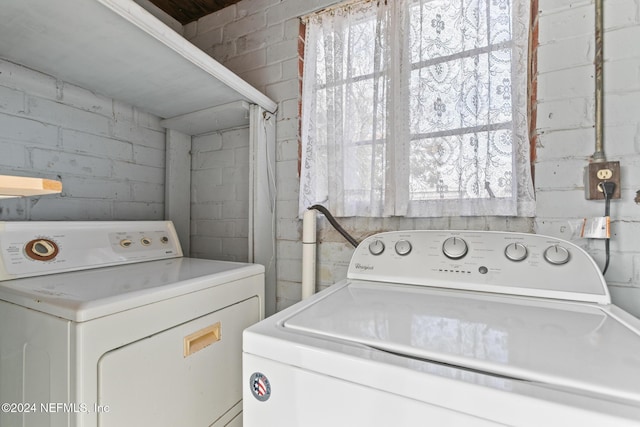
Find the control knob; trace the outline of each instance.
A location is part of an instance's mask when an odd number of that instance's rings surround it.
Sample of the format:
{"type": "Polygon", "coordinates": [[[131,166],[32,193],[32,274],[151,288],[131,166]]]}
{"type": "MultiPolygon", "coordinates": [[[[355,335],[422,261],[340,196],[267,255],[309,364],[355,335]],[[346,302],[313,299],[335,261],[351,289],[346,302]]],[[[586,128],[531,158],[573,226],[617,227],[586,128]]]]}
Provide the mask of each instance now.
{"type": "Polygon", "coordinates": [[[403,240],[396,241],[395,247],[396,253],[399,255],[403,256],[407,255],[411,252],[412,248],[412,247],[411,243],[407,240],[403,240]]]}
{"type": "Polygon", "coordinates": [[[376,239],[370,243],[369,246],[369,250],[372,255],[379,255],[383,253],[385,249],[385,245],[384,244],[381,240],[376,239]]]}
{"type": "Polygon", "coordinates": [[[444,255],[451,259],[458,259],[463,258],[467,254],[468,250],[468,246],[466,242],[462,238],[456,237],[450,237],[445,240],[443,244],[442,249],[444,255]]]}
{"type": "Polygon", "coordinates": [[[46,261],[51,260],[56,257],[59,251],[58,247],[56,243],[48,239],[40,238],[42,239],[36,239],[31,241],[26,244],[25,249],[26,255],[30,258],[37,261],[46,261]]]}
{"type": "Polygon", "coordinates": [[[524,260],[528,256],[528,252],[526,246],[520,243],[510,243],[505,249],[505,255],[509,260],[514,261],[520,261],[524,260]]]}
{"type": "Polygon", "coordinates": [[[545,260],[552,264],[557,265],[561,265],[566,263],[569,261],[570,255],[569,251],[564,247],[556,244],[547,248],[544,252],[544,256],[545,260]]]}

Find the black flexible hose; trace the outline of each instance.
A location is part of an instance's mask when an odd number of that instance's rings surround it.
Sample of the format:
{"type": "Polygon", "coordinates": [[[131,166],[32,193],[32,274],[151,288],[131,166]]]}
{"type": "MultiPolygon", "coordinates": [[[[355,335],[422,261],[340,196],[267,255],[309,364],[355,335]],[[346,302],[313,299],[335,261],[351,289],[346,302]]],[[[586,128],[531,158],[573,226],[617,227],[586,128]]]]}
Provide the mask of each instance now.
{"type": "Polygon", "coordinates": [[[610,257],[610,240],[607,238],[605,241],[605,246],[606,258],[604,267],[602,273],[603,277],[605,275],[609,265],[610,257]]]}
{"type": "Polygon", "coordinates": [[[340,225],[335,219],[331,213],[323,206],[318,204],[316,204],[307,209],[313,209],[318,211],[322,213],[328,220],[333,227],[351,244],[355,247],[358,247],[358,242],[350,235],[340,225]]]}

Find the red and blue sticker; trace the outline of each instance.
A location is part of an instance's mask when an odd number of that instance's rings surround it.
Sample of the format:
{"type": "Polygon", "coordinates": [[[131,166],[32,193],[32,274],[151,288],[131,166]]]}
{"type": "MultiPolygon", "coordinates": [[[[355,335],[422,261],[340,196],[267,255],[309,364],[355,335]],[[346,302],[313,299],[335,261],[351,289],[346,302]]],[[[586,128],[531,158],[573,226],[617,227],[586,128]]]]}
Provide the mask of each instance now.
{"type": "Polygon", "coordinates": [[[250,380],[250,388],[254,397],[258,400],[262,402],[268,400],[271,394],[271,388],[270,383],[266,376],[260,372],[256,372],[251,375],[250,380]]]}

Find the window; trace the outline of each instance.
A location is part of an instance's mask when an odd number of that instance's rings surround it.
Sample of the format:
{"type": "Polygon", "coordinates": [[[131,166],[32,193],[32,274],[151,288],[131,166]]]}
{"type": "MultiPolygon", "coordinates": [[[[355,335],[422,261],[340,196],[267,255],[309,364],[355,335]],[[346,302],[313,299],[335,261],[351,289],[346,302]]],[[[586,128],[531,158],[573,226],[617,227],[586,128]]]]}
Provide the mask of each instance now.
{"type": "Polygon", "coordinates": [[[322,203],[337,216],[401,216],[418,217],[475,215],[534,216],[534,199],[530,175],[527,118],[527,57],[529,6],[524,0],[396,0],[385,2],[381,0],[350,3],[306,17],[301,129],[302,145],[300,212],[316,203],[322,203]]]}

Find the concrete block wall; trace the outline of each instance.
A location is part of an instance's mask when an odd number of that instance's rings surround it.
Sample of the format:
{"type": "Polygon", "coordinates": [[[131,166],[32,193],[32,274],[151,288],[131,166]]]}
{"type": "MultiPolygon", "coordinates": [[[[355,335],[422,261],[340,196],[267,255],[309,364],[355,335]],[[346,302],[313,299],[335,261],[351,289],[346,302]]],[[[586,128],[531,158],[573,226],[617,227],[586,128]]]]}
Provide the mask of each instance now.
{"type": "MultiPolygon", "coordinates": [[[[278,103],[277,122],[277,153],[276,166],[277,190],[277,310],[283,309],[301,299],[301,223],[297,216],[299,184],[298,171],[298,130],[300,17],[335,3],[335,0],[243,0],[238,3],[185,26],[183,34],[187,39],[219,61],[278,103]]],[[[529,219],[497,218],[454,218],[426,220],[392,218],[383,220],[347,219],[341,222],[358,240],[378,231],[417,228],[455,228],[533,231],[533,221],[529,219]]],[[[353,249],[340,235],[333,231],[324,219],[319,219],[318,288],[324,288],[344,278],[353,249]]]]}
{"type": "Polygon", "coordinates": [[[0,60],[0,174],[33,176],[62,180],[63,194],[19,199],[0,199],[0,220],[127,220],[162,219],[164,215],[164,191],[165,131],[159,124],[160,119],[133,107],[13,63],[0,60]]]}
{"type": "Polygon", "coordinates": [[[279,310],[300,300],[301,254],[301,224],[297,217],[298,180],[297,173],[298,73],[298,53],[299,17],[329,3],[328,1],[314,1],[246,0],[185,26],[184,36],[193,43],[229,68],[278,103],[277,124],[277,156],[276,161],[277,209],[277,309],[279,310]]]}
{"type": "MultiPolygon", "coordinates": [[[[587,250],[602,267],[605,261],[604,241],[579,238],[579,229],[584,217],[604,216],[604,201],[586,201],[584,195],[583,170],[595,150],[594,59],[595,44],[594,35],[595,7],[593,1],[539,0],[538,103],[536,184],[537,206],[536,231],[542,234],[555,235],[575,242],[587,250]]],[[[640,206],[636,200],[640,185],[640,49],[636,41],[640,39],[640,3],[636,0],[604,1],[604,141],[607,160],[621,162],[622,198],[611,202],[611,259],[606,278],[614,302],[640,317],[640,206]]]]}
{"type": "MultiPolygon", "coordinates": [[[[377,231],[415,228],[529,231],[556,236],[573,241],[586,249],[601,266],[604,262],[604,245],[602,241],[578,238],[582,218],[604,215],[603,202],[586,201],[584,197],[583,170],[594,150],[594,22],[595,8],[593,0],[539,0],[537,16],[539,44],[537,51],[537,147],[536,178],[537,216],[534,220],[509,218],[353,219],[343,221],[345,228],[359,240],[377,231]]],[[[298,115],[298,33],[300,16],[334,3],[334,0],[244,0],[237,4],[185,26],[186,37],[278,102],[278,155],[277,162],[278,196],[277,248],[278,264],[278,310],[300,299],[300,281],[301,225],[297,217],[298,179],[297,173],[298,155],[297,125],[298,115]]],[[[605,87],[605,148],[608,159],[622,161],[622,200],[612,202],[612,220],[611,263],[606,276],[614,301],[640,317],[640,207],[636,201],[636,193],[640,188],[640,49],[634,41],[640,39],[640,3],[636,0],[605,1],[604,71],[605,87]]],[[[320,289],[344,278],[352,249],[321,218],[319,222],[318,282],[320,289]]]]}
{"type": "Polygon", "coordinates": [[[238,128],[210,134],[192,137],[191,206],[191,257],[247,262],[248,258],[249,175],[249,128],[238,128]]]}

